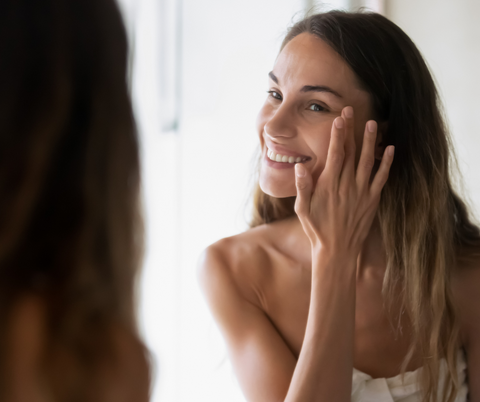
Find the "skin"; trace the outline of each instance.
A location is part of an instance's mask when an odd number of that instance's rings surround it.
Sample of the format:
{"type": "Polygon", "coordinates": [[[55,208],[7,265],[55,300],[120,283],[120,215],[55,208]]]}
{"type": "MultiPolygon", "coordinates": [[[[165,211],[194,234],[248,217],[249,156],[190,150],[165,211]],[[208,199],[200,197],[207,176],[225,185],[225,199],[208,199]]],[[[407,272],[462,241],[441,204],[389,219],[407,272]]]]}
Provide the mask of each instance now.
{"type": "MultiPolygon", "coordinates": [[[[53,400],[45,374],[45,369],[49,366],[48,345],[48,335],[47,322],[48,312],[41,298],[26,294],[20,297],[13,307],[6,333],[6,354],[5,358],[6,378],[5,402],[49,402],[53,400]]],[[[144,382],[148,380],[147,369],[143,360],[139,358],[139,352],[131,343],[128,335],[120,328],[112,328],[113,334],[112,341],[115,348],[120,352],[114,366],[98,367],[97,382],[89,384],[91,388],[95,387],[97,391],[96,396],[102,401],[111,402],[145,402],[149,400],[148,387],[144,382]]],[[[68,361],[68,353],[62,356],[68,361]]]]}
{"type": "MultiPolygon", "coordinates": [[[[394,156],[384,150],[381,140],[384,123],[378,126],[373,120],[370,97],[360,86],[355,74],[337,53],[321,40],[309,34],[301,34],[288,43],[277,59],[270,84],[270,93],[259,115],[258,130],[263,152],[260,181],[263,191],[275,197],[297,196],[295,217],[260,226],[238,235],[217,242],[205,251],[199,267],[200,282],[212,312],[225,338],[231,359],[244,394],[249,402],[312,402],[351,401],[352,367],[378,378],[396,376],[408,349],[410,322],[394,310],[393,317],[402,321],[403,333],[395,332],[383,307],[381,288],[386,266],[385,253],[376,215],[379,200],[394,156]],[[280,147],[307,157],[306,161],[286,169],[274,169],[266,158],[267,147],[280,147]],[[338,97],[326,92],[301,92],[304,85],[329,87],[342,96],[338,97]]],[[[475,263],[468,267],[458,267],[453,280],[453,291],[458,304],[462,342],[467,354],[469,377],[470,401],[480,402],[480,298],[475,290],[480,284],[480,271],[475,263]]],[[[414,370],[422,366],[421,357],[416,355],[406,370],[414,370]]]]}
{"type": "MultiPolygon", "coordinates": [[[[270,79],[270,95],[258,115],[257,126],[262,147],[265,153],[265,145],[271,149],[273,144],[282,146],[312,159],[303,165],[312,174],[312,179],[316,181],[325,166],[332,125],[335,118],[340,117],[345,106],[353,107],[355,114],[353,130],[357,147],[360,148],[366,121],[373,118],[369,93],[360,88],[354,73],[336,52],[322,41],[308,34],[302,34],[292,40],[280,54],[272,72],[277,79],[278,83],[270,79]],[[334,90],[340,97],[328,92],[301,92],[304,85],[325,85],[334,90]],[[315,55],[316,50],[322,52],[315,55]]],[[[297,195],[293,169],[270,169],[261,164],[260,184],[264,192],[275,197],[285,197],[297,195]]],[[[384,150],[377,142],[375,157],[380,158],[384,150]]],[[[358,163],[359,152],[355,157],[358,163]]]]}

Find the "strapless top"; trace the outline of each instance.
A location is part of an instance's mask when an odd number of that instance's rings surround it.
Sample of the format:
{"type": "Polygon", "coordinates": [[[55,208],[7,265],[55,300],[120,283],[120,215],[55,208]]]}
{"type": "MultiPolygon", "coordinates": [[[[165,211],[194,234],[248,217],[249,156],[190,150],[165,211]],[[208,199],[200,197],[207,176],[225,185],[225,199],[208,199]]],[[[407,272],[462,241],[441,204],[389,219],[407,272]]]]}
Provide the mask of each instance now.
{"type": "MultiPolygon", "coordinates": [[[[369,375],[353,368],[352,395],[351,402],[421,402],[421,390],[418,382],[422,367],[417,370],[405,373],[403,383],[400,375],[389,378],[378,378],[374,379],[369,375]]],[[[457,368],[459,380],[461,386],[455,402],[467,402],[468,389],[466,381],[466,371],[467,365],[463,351],[459,350],[457,354],[457,368]]],[[[439,374],[440,376],[438,389],[439,395],[441,395],[447,372],[447,364],[445,359],[442,359],[439,374]]]]}

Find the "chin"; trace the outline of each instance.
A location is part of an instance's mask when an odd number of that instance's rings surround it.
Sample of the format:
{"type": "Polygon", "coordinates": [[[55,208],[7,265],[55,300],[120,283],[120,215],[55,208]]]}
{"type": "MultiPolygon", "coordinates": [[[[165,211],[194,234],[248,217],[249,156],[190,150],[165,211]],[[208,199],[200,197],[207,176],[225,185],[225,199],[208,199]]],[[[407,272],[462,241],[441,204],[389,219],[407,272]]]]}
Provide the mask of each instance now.
{"type": "Polygon", "coordinates": [[[272,197],[279,198],[285,198],[295,196],[297,195],[297,191],[294,183],[281,183],[277,181],[267,179],[261,176],[259,183],[260,187],[264,193],[272,197]]]}

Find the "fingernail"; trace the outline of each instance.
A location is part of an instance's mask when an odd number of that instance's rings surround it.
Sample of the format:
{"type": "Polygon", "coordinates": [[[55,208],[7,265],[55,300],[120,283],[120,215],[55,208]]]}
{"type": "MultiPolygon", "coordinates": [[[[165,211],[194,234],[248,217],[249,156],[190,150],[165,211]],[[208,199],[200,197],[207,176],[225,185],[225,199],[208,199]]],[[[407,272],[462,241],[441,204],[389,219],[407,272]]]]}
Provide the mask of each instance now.
{"type": "Polygon", "coordinates": [[[344,124],[343,118],[339,117],[338,116],[335,120],[335,124],[337,128],[343,128],[344,124]]]}
{"type": "Polygon", "coordinates": [[[347,118],[352,118],[353,116],[353,108],[349,106],[344,109],[344,113],[347,118]]]}
{"type": "Polygon", "coordinates": [[[376,127],[376,122],[374,121],[368,121],[367,123],[367,127],[368,131],[373,133],[375,131],[376,127]]]}
{"type": "Polygon", "coordinates": [[[394,155],[395,147],[393,146],[389,146],[387,151],[389,156],[393,156],[394,155]]]}
{"type": "Polygon", "coordinates": [[[297,177],[304,177],[306,172],[305,168],[304,167],[301,163],[297,163],[295,166],[295,170],[297,177]]]}

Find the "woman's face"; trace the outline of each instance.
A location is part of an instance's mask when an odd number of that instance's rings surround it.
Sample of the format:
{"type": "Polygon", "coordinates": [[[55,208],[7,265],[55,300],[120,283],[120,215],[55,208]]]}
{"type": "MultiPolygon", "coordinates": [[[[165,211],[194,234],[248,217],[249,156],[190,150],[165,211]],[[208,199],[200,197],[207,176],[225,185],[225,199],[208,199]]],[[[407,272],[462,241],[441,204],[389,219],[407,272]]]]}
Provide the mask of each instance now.
{"type": "Polygon", "coordinates": [[[262,148],[262,158],[260,176],[260,186],[265,193],[278,198],[296,196],[294,169],[295,163],[302,163],[311,174],[315,183],[325,166],[333,121],[336,117],[340,116],[343,108],[347,106],[353,107],[355,125],[356,161],[358,162],[365,125],[372,117],[370,95],[360,87],[356,75],[343,59],[332,48],[319,38],[305,32],[291,40],[279,54],[273,70],[269,75],[269,94],[257,118],[257,126],[262,148]],[[274,157],[277,161],[270,160],[274,157]]]}

